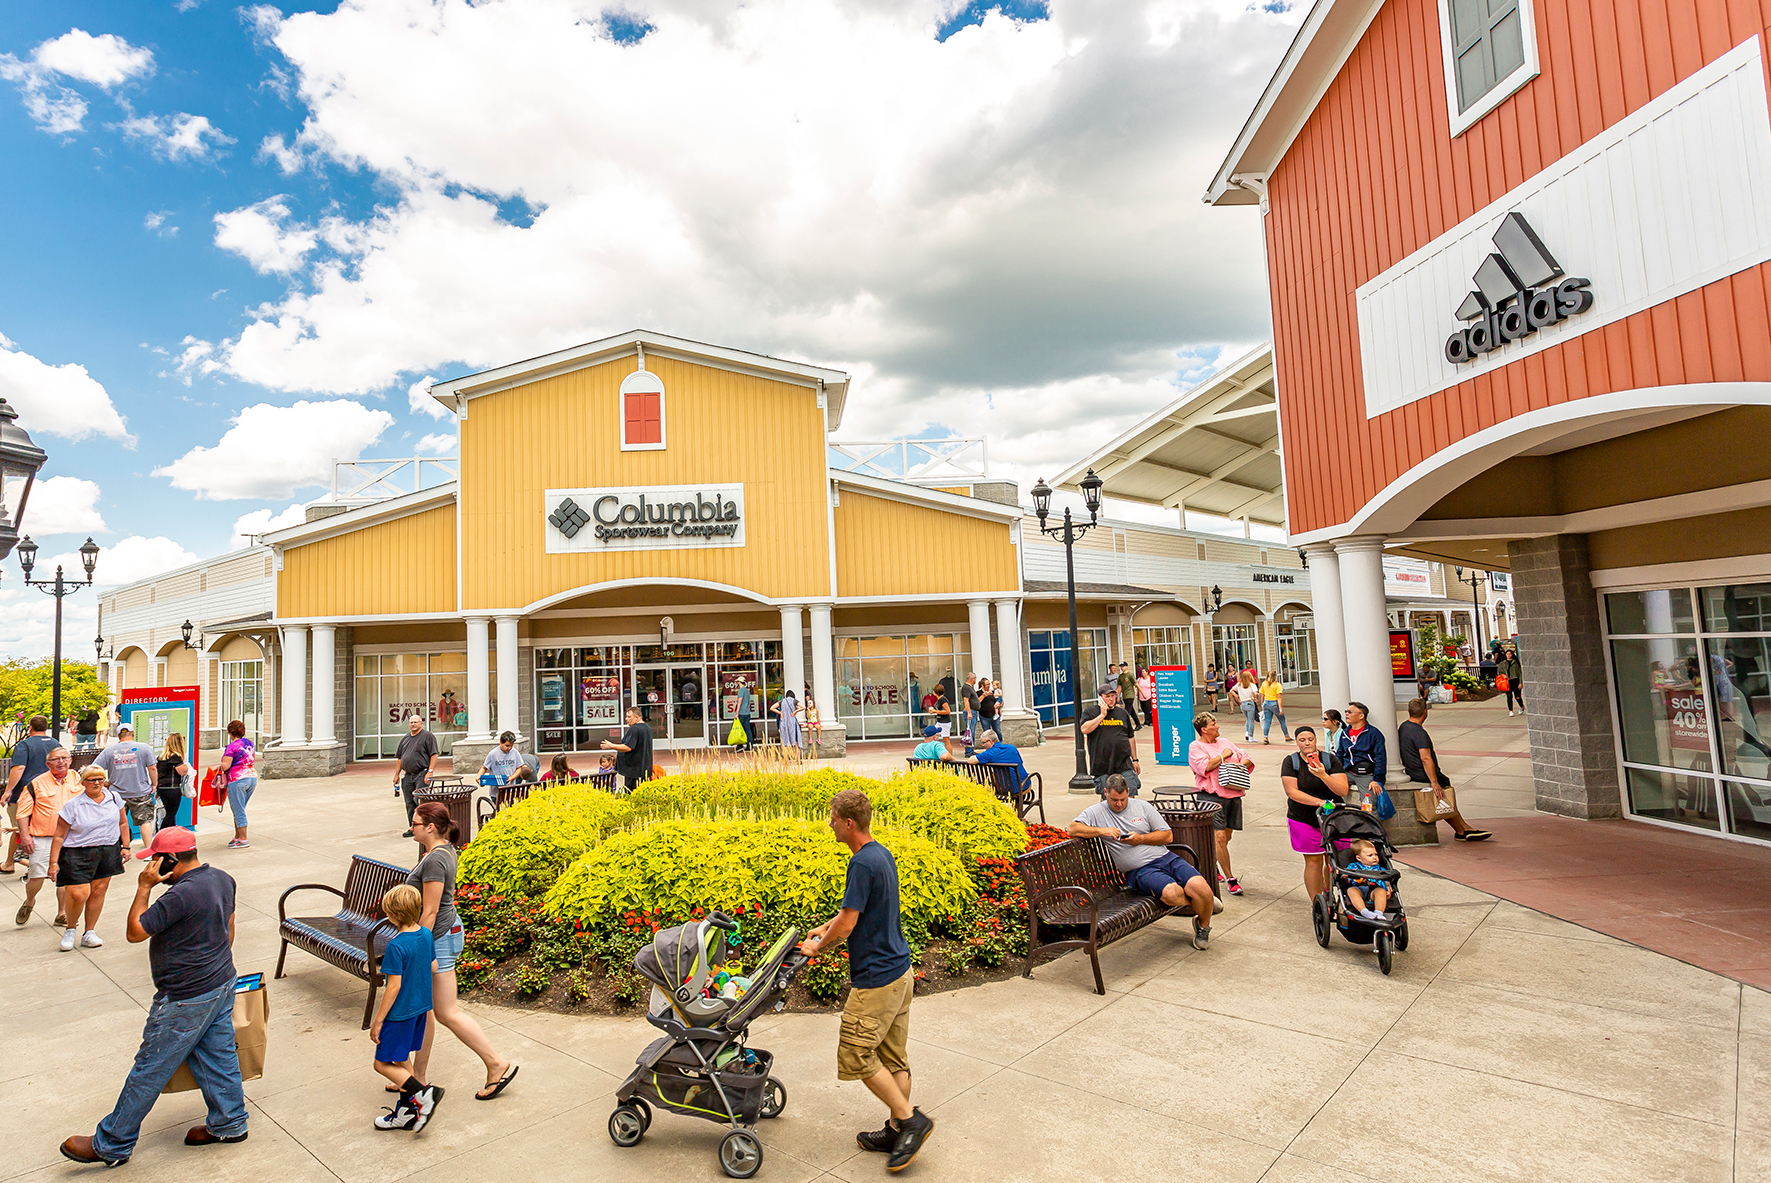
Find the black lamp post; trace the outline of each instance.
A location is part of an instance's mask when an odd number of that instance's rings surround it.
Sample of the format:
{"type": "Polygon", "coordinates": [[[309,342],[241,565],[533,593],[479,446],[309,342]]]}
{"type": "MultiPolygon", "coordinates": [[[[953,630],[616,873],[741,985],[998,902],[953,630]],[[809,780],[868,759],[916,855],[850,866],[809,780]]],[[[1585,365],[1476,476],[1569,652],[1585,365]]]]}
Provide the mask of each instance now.
{"type": "Polygon", "coordinates": [[[1463,579],[1464,568],[1458,564],[1454,569],[1457,579],[1461,582],[1468,582],[1472,588],[1472,611],[1476,634],[1476,644],[1473,651],[1479,666],[1483,649],[1481,610],[1478,599],[1480,572],[1471,568],[1470,577],[1467,581],[1463,579]]]}
{"type": "Polygon", "coordinates": [[[1098,523],[1103,481],[1090,469],[1080,485],[1091,520],[1086,523],[1073,522],[1070,508],[1064,509],[1062,527],[1047,525],[1052,491],[1041,478],[1032,491],[1041,532],[1062,541],[1065,548],[1068,602],[1073,716],[1076,752],[1076,771],[1068,786],[1072,792],[1094,791],[1094,779],[1089,775],[1084,737],[1081,730],[1082,714],[1082,694],[1073,551],[1074,543],[1098,523]]]}
{"type": "Polygon", "coordinates": [[[4,399],[0,397],[0,559],[4,559],[19,541],[23,517],[36,474],[46,461],[46,453],[33,443],[27,431],[17,426],[17,414],[4,399]],[[10,487],[18,489],[17,500],[13,505],[5,502],[10,487]]]}
{"type": "Polygon", "coordinates": [[[100,549],[89,537],[79,550],[85,573],[84,583],[66,581],[63,568],[58,564],[53,580],[34,580],[30,577],[39,547],[27,536],[15,548],[28,586],[37,588],[55,597],[54,654],[52,701],[52,733],[59,741],[61,724],[62,642],[62,600],[68,595],[90,585],[100,549]]]}
{"type": "Polygon", "coordinates": [[[186,649],[201,650],[203,641],[201,630],[197,630],[197,640],[193,643],[192,636],[194,629],[193,623],[188,619],[181,625],[181,635],[183,644],[186,649]]]}

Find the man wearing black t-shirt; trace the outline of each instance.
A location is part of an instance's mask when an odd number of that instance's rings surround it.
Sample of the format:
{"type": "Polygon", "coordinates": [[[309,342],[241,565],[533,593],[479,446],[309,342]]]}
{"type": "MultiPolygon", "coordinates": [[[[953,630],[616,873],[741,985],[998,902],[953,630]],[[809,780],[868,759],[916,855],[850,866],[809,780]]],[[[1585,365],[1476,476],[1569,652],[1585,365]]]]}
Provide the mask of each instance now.
{"type": "Polygon", "coordinates": [[[650,778],[653,764],[653,740],[650,726],[643,720],[639,706],[628,706],[626,713],[626,729],[619,741],[602,740],[601,748],[615,751],[615,770],[623,779],[623,790],[630,792],[635,785],[650,778]]]}
{"type": "Polygon", "coordinates": [[[413,836],[411,827],[416,807],[415,793],[428,784],[441,750],[432,732],[425,728],[419,715],[413,714],[407,718],[409,734],[400,740],[397,750],[398,767],[394,782],[403,795],[408,819],[408,828],[402,836],[408,838],[413,836]]]}
{"type": "Polygon", "coordinates": [[[1116,773],[1125,776],[1132,796],[1136,797],[1141,786],[1139,761],[1134,742],[1135,722],[1119,701],[1119,688],[1115,682],[1101,685],[1098,700],[1085,710],[1081,726],[1086,741],[1090,771],[1095,779],[1097,794],[1101,794],[1107,777],[1116,773]]]}
{"type": "Polygon", "coordinates": [[[1457,840],[1480,841],[1492,837],[1491,832],[1470,827],[1461,816],[1449,791],[1451,786],[1437,762],[1431,738],[1424,726],[1431,706],[1424,697],[1417,697],[1408,704],[1408,719],[1398,727],[1398,744],[1401,761],[1410,781],[1430,787],[1416,791],[1417,817],[1424,825],[1444,821],[1452,826],[1457,840]]]}

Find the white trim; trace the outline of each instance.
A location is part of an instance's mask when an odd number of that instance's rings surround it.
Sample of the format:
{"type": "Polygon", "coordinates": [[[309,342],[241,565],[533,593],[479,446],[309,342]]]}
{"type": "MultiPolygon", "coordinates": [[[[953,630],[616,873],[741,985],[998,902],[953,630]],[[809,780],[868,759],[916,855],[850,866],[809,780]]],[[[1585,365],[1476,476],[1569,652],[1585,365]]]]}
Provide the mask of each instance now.
{"type": "MultiPolygon", "coordinates": [[[[722,604],[648,604],[640,606],[574,609],[549,609],[528,614],[528,619],[585,619],[626,616],[714,614],[750,610],[742,605],[722,604]]],[[[770,606],[758,604],[756,610],[765,610],[770,606]]]]}
{"type": "Polygon", "coordinates": [[[1439,17],[1449,119],[1452,139],[1457,138],[1540,73],[1535,24],[1533,0],[1517,0],[1522,26],[1524,59],[1521,65],[1504,78],[1497,80],[1494,86],[1466,110],[1460,113],[1457,108],[1457,85],[1455,51],[1451,33],[1450,0],[1438,0],[1439,17]]]}
{"type": "Polygon", "coordinates": [[[432,612],[396,614],[342,615],[295,617],[278,617],[271,621],[265,622],[267,627],[310,626],[317,624],[334,625],[397,623],[459,622],[470,616],[483,615],[477,611],[472,613],[452,612],[432,612]]]}
{"type": "Polygon", "coordinates": [[[970,516],[994,520],[1019,521],[1026,513],[1018,504],[1013,506],[945,493],[935,489],[851,473],[832,473],[830,478],[835,485],[849,485],[864,493],[909,504],[935,507],[970,516]]]}
{"type": "Polygon", "coordinates": [[[1513,457],[1567,435],[1589,422],[1670,408],[1689,409],[1705,406],[1718,410],[1741,405],[1771,406],[1771,382],[1677,384],[1592,395],[1515,416],[1471,435],[1428,457],[1390,482],[1346,523],[1291,535],[1292,545],[1334,540],[1361,532],[1400,536],[1439,498],[1477,475],[1513,457]]]}
{"type": "Polygon", "coordinates": [[[261,536],[270,545],[280,551],[290,547],[303,545],[350,533],[360,529],[417,514],[456,500],[458,481],[451,481],[414,493],[393,498],[261,536]]]}
{"type": "Polygon", "coordinates": [[[667,437],[666,402],[666,391],[663,383],[656,373],[644,369],[643,344],[639,348],[639,368],[623,379],[619,390],[618,405],[620,451],[643,451],[666,450],[667,437]],[[660,440],[655,443],[630,443],[627,438],[628,417],[626,413],[626,397],[631,393],[656,393],[659,398],[659,424],[660,440]]]}
{"type": "Polygon", "coordinates": [[[1771,579],[1771,554],[1755,555],[1641,566],[1593,570],[1588,574],[1593,587],[1601,593],[1624,589],[1650,589],[1771,579]]]}
{"type": "Polygon", "coordinates": [[[475,615],[507,615],[528,616],[573,598],[626,587],[647,586],[692,587],[725,593],[769,607],[779,607],[782,603],[805,602],[805,596],[774,598],[735,586],[701,579],[673,577],[642,577],[620,579],[582,586],[549,595],[518,609],[475,609],[475,615]]]}
{"type": "Polygon", "coordinates": [[[1761,480],[1559,515],[1509,518],[1419,521],[1389,539],[1392,544],[1402,541],[1538,537],[1564,533],[1585,533],[1762,507],[1771,504],[1771,480],[1761,480]]]}

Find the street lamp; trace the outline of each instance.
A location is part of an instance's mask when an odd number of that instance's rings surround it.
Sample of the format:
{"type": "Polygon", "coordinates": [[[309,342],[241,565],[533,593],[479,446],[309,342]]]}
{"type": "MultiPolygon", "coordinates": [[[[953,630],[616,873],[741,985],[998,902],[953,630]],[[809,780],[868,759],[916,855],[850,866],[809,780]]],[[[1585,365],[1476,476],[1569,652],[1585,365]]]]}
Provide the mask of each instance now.
{"type": "MultiPolygon", "coordinates": [[[[1472,588],[1472,612],[1476,633],[1476,644],[1473,652],[1479,665],[1484,650],[1482,633],[1481,610],[1478,600],[1478,592],[1480,572],[1472,568],[1469,581],[1472,588]]],[[[1458,582],[1466,582],[1463,578],[1464,568],[1460,565],[1455,565],[1454,569],[1458,582]]]]}
{"type": "Polygon", "coordinates": [[[1094,790],[1094,780],[1088,772],[1085,742],[1081,728],[1082,716],[1082,694],[1073,549],[1075,542],[1098,523],[1103,482],[1091,469],[1079,484],[1091,519],[1086,523],[1073,522],[1070,508],[1064,509],[1062,526],[1047,526],[1052,492],[1041,477],[1031,492],[1041,533],[1061,540],[1065,549],[1069,619],[1070,657],[1076,771],[1069,783],[1070,792],[1088,792],[1094,790]]]}
{"type": "Polygon", "coordinates": [[[188,649],[198,650],[202,648],[203,640],[201,631],[197,629],[197,641],[193,644],[192,637],[194,629],[193,623],[188,619],[181,625],[181,634],[184,647],[188,649]]]}
{"type": "Polygon", "coordinates": [[[17,413],[4,399],[0,397],[0,560],[11,553],[18,540],[23,517],[36,474],[47,459],[46,453],[32,442],[28,432],[16,425],[17,413]],[[18,492],[16,502],[9,501],[15,488],[18,492]]]}
{"type": "Polygon", "coordinates": [[[78,549],[85,574],[84,583],[71,582],[64,578],[64,568],[58,564],[53,580],[33,580],[31,574],[39,547],[27,535],[16,548],[27,587],[35,587],[55,597],[54,653],[52,701],[52,733],[59,741],[61,724],[62,642],[62,599],[91,584],[100,548],[90,538],[78,549]]]}

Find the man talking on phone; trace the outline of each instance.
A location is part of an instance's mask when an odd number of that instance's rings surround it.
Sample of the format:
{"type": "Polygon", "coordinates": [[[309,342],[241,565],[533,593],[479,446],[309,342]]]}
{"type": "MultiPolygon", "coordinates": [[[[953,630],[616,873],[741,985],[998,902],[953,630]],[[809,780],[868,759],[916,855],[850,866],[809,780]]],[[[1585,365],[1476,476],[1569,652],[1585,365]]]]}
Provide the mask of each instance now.
{"type": "Polygon", "coordinates": [[[76,1162],[117,1166],[133,1154],[142,1122],[178,1067],[187,1061],[209,1109],[205,1123],[188,1129],[183,1142],[189,1147],[242,1142],[247,1138],[247,1114],[232,1022],[236,974],[231,952],[235,931],[235,881],[226,873],[199,861],[195,833],[177,826],[158,831],[141,858],[153,860],[142,870],[126,923],[129,943],[148,942],[150,967],[155,988],[139,1050],[113,1111],[100,1122],[92,1136],[69,1136],[60,1146],[63,1156],[76,1162]],[[163,883],[170,886],[160,898],[150,903],[151,889],[163,883]]]}

